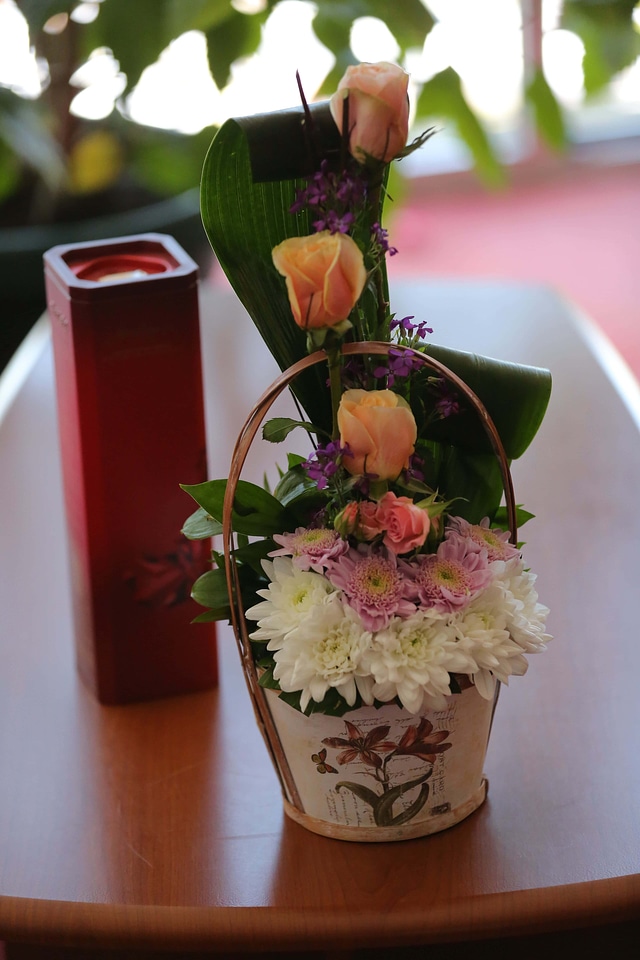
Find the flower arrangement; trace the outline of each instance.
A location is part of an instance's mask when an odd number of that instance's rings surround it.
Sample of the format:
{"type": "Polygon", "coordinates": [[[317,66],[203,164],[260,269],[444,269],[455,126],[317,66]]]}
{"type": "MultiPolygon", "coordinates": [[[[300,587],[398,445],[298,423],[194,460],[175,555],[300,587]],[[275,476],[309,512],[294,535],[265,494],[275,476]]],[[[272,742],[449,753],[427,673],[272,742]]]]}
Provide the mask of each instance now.
{"type": "MultiPolygon", "coordinates": [[[[350,66],[329,103],[308,105],[301,87],[301,110],[231,121],[216,135],[205,164],[202,191],[203,220],[216,255],[283,371],[297,364],[291,386],[301,411],[300,419],[278,417],[264,424],[263,439],[280,444],[294,430],[308,431],[309,456],[289,455],[273,491],[241,480],[217,480],[185,488],[199,504],[182,531],[190,538],[205,538],[233,528],[236,538],[193,587],[193,597],[208,609],[197,619],[240,619],[248,631],[258,681],[300,712],[341,716],[362,705],[398,704],[413,715],[446,706],[446,698],[474,684],[481,697],[492,701],[497,685],[527,671],[527,655],[544,649],[550,638],[545,625],[548,610],[539,602],[533,573],[525,567],[515,529],[532,516],[513,502],[507,463],[527,449],[544,415],[551,387],[548,371],[482,358],[432,345],[427,321],[393,315],[388,290],[385,259],[397,253],[381,223],[389,165],[427,142],[431,129],[408,145],[408,75],[394,64],[350,66]]],[[[376,749],[407,753],[409,741],[386,745],[383,726],[376,749]]],[[[313,756],[321,773],[328,769],[326,749],[313,756]]],[[[328,738],[324,745],[348,747],[350,741],[328,738]]],[[[383,760],[370,760],[380,780],[383,760]]],[[[448,745],[429,747],[430,760],[448,745]]],[[[422,718],[414,732],[431,730],[422,718]]]]}

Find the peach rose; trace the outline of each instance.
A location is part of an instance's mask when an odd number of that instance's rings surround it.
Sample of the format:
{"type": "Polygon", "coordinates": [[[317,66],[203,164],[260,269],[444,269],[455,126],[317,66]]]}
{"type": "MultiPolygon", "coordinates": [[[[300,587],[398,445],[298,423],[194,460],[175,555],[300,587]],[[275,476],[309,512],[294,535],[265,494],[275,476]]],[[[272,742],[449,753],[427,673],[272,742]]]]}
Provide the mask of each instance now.
{"type": "Polygon", "coordinates": [[[285,277],[290,305],[296,324],[305,330],[333,326],[347,319],[362,292],[366,279],[366,273],[362,252],[352,238],[343,234],[323,231],[312,235],[286,239],[272,250],[272,260],[278,272],[285,277]]]}
{"type": "Polygon", "coordinates": [[[349,97],[348,117],[350,134],[349,147],[351,153],[358,162],[363,163],[371,157],[387,163],[400,153],[406,145],[409,125],[408,74],[397,65],[385,62],[375,63],[364,63],[348,67],[330,102],[331,113],[339,129],[342,130],[344,105],[345,98],[349,97]]]}
{"type": "Polygon", "coordinates": [[[358,527],[357,532],[363,540],[368,541],[373,540],[383,529],[378,522],[377,513],[377,504],[371,501],[364,501],[359,504],[358,527]]]}
{"type": "Polygon", "coordinates": [[[343,463],[348,472],[354,475],[366,473],[375,475],[380,479],[395,479],[408,464],[408,460],[414,450],[417,433],[416,423],[408,402],[390,390],[372,391],[353,389],[343,392],[338,410],[338,425],[341,443],[349,445],[351,456],[344,456],[343,463]]]}
{"type": "Polygon", "coordinates": [[[395,554],[403,554],[423,545],[429,532],[430,522],[428,513],[419,507],[408,497],[398,497],[389,490],[378,503],[376,514],[376,519],[381,527],[385,532],[383,539],[384,545],[395,554]]]}

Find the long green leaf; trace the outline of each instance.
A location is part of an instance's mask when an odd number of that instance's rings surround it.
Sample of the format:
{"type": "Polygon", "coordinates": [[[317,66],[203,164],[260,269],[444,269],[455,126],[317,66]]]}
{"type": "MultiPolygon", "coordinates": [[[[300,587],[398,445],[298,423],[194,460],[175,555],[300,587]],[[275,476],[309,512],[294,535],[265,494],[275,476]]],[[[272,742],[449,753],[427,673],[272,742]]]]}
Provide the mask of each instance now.
{"type": "MultiPolygon", "coordinates": [[[[309,154],[302,127],[303,113],[301,109],[227,121],[217,133],[206,156],[202,177],[201,200],[203,223],[212,247],[222,267],[282,371],[306,354],[306,337],[293,321],[284,282],[270,260],[273,247],[289,236],[306,235],[313,231],[307,213],[290,214],[289,209],[295,198],[297,179],[313,171],[315,162],[309,154]]],[[[326,430],[331,430],[331,416],[328,392],[325,388],[326,370],[316,367],[300,375],[293,388],[310,420],[326,430]]],[[[339,139],[325,103],[312,108],[314,123],[325,143],[332,138],[335,150],[339,150],[339,139]]]]}

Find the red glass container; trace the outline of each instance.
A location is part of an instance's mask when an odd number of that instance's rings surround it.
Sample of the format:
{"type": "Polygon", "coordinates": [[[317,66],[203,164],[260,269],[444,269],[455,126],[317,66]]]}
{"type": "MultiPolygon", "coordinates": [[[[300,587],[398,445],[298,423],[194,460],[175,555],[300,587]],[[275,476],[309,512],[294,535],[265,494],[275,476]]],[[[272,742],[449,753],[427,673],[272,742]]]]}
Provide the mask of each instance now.
{"type": "Polygon", "coordinates": [[[206,447],[200,346],[197,266],[172,237],[154,233],[97,242],[56,246],[44,254],[47,301],[52,329],[61,453],[70,551],[77,663],[81,676],[103,704],[120,704],[203,690],[217,683],[215,624],[190,624],[201,608],[188,596],[194,579],[207,568],[209,541],[189,541],[179,532],[190,509],[190,500],[178,485],[206,480],[206,447]]]}

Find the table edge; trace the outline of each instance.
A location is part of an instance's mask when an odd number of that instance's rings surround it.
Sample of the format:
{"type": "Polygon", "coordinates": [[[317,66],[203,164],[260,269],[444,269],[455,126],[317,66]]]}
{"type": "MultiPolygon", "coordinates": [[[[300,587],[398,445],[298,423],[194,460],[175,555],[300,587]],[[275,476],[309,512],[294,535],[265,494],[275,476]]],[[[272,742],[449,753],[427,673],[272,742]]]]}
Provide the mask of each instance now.
{"type": "Polygon", "coordinates": [[[268,943],[270,949],[292,949],[317,940],[328,948],[350,947],[399,946],[528,935],[622,923],[640,919],[640,874],[537,889],[471,896],[463,900],[437,904],[427,909],[398,910],[392,903],[386,917],[360,910],[356,914],[346,909],[333,912],[330,918],[318,912],[302,908],[131,905],[70,902],[8,897],[0,897],[0,935],[12,942],[46,943],[52,945],[168,948],[194,950],[212,948],[241,951],[268,943]]]}
{"type": "Polygon", "coordinates": [[[590,349],[595,359],[618,394],[621,401],[640,432],[640,383],[630,367],[613,342],[583,310],[567,299],[565,302],[570,312],[571,317],[580,334],[590,349]]]}
{"type": "Polygon", "coordinates": [[[25,383],[50,339],[50,325],[48,314],[44,313],[32,328],[0,374],[0,426],[7,415],[12,405],[25,383]]]}

